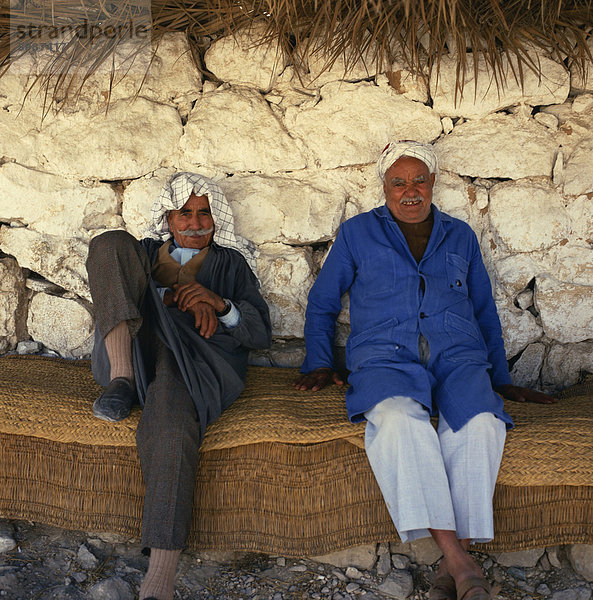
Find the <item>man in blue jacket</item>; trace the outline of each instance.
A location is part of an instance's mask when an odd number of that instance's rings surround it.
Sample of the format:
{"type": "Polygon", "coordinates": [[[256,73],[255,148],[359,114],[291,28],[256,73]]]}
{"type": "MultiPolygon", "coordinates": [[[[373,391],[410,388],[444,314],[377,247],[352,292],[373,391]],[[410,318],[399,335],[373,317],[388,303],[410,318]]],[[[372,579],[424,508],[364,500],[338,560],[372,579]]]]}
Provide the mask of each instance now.
{"type": "Polygon", "coordinates": [[[307,355],[295,388],[317,390],[330,383],[343,384],[334,367],[332,351],[335,321],[340,311],[342,294],[349,292],[351,332],[346,349],[349,387],[345,399],[350,420],[366,420],[365,445],[368,458],[402,542],[432,536],[444,554],[429,597],[436,600],[486,599],[492,596],[490,586],[467,552],[471,542],[483,542],[493,539],[492,499],[507,430],[513,424],[497,392],[517,401],[554,402],[548,395],[511,385],[498,316],[476,235],[467,224],[446,214],[432,205],[432,192],[437,172],[437,160],[431,146],[413,142],[397,142],[387,145],[377,165],[386,200],[384,205],[344,222],[309,295],[305,329],[307,355]],[[438,430],[431,425],[430,416],[439,414],[438,430]]]}

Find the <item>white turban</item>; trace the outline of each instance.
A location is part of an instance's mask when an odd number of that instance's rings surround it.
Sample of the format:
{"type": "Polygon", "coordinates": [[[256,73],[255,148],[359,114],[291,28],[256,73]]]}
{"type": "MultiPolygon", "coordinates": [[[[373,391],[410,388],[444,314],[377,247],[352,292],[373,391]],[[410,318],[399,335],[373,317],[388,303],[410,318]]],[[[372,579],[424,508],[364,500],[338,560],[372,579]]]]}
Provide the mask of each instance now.
{"type": "Polygon", "coordinates": [[[257,275],[256,267],[257,249],[252,242],[235,233],[232,211],[220,187],[215,182],[196,173],[181,172],[173,175],[165,184],[151,209],[152,215],[152,221],[147,232],[148,236],[155,239],[166,240],[172,236],[168,223],[168,212],[172,210],[179,210],[187,201],[192,193],[198,196],[207,196],[214,223],[214,232],[213,241],[219,245],[235,249],[243,255],[253,272],[257,275]]]}
{"type": "Polygon", "coordinates": [[[430,173],[436,176],[438,168],[437,158],[431,145],[413,141],[393,141],[388,144],[383,151],[377,163],[377,170],[380,178],[383,180],[386,172],[400,157],[405,156],[416,158],[420,160],[427,165],[430,173]]]}

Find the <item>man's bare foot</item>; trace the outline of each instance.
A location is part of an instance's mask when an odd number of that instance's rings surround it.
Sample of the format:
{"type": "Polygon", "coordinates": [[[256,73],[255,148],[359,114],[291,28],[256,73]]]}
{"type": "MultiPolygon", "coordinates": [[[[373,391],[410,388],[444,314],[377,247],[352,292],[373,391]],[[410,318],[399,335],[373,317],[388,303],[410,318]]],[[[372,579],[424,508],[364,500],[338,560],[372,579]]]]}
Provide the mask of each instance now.
{"type": "Polygon", "coordinates": [[[490,597],[490,585],[484,577],[483,573],[480,568],[472,559],[470,555],[466,553],[464,557],[459,557],[460,559],[451,564],[444,558],[439,567],[438,575],[450,575],[454,579],[457,591],[457,600],[485,600],[490,597]]]}

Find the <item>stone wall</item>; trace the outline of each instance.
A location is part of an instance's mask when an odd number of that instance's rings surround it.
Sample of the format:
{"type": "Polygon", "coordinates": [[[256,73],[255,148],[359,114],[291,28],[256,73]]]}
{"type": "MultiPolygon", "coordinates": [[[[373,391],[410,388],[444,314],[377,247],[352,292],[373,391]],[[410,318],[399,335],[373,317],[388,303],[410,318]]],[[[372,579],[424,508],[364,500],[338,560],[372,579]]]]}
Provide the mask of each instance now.
{"type": "MultiPolygon", "coordinates": [[[[124,228],[142,237],[151,205],[163,182],[176,170],[196,170],[218,180],[232,204],[238,232],[259,246],[258,266],[264,294],[271,308],[275,340],[273,351],[252,357],[259,364],[299,366],[303,356],[302,336],[307,293],[342,220],[383,203],[374,161],[390,138],[415,139],[434,144],[442,170],[435,189],[435,203],[450,214],[468,221],[477,233],[494,287],[514,379],[517,383],[553,390],[576,382],[581,371],[593,369],[593,76],[587,80],[540,53],[532,56],[541,73],[527,72],[522,86],[510,74],[506,86],[499,90],[485,65],[477,64],[478,80],[474,82],[472,62],[462,96],[456,90],[456,60],[444,58],[438,77],[416,78],[402,64],[392,64],[379,76],[368,72],[363,60],[346,70],[340,60],[323,73],[319,57],[310,57],[308,74],[296,74],[273,45],[254,47],[247,35],[218,40],[205,52],[204,65],[221,83],[203,78],[181,33],[165,38],[139,93],[139,76],[116,80],[110,95],[108,76],[92,76],[76,97],[61,99],[49,111],[37,87],[28,95],[29,78],[9,72],[0,79],[0,352],[9,352],[28,339],[65,357],[87,357],[92,347],[93,317],[84,264],[89,239],[108,228],[124,228]]],[[[348,333],[347,298],[336,338],[342,346],[348,333]]]]}

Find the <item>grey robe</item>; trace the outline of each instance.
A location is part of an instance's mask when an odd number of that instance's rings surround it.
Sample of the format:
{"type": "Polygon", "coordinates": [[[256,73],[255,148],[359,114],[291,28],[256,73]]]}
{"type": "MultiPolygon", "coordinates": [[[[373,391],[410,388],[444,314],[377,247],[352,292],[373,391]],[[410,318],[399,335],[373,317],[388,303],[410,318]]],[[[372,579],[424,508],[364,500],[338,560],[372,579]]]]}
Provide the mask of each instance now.
{"type": "MultiPolygon", "coordinates": [[[[271,342],[271,326],[268,308],[260,293],[257,279],[240,253],[232,249],[213,244],[195,280],[222,297],[232,300],[241,313],[241,321],[235,328],[227,329],[219,323],[217,330],[210,339],[203,338],[195,328],[193,316],[174,307],[165,307],[154,282],[150,277],[141,310],[143,321],[138,334],[133,341],[133,359],[138,395],[142,405],[149,385],[154,376],[155,357],[152,336],[156,334],[173,353],[183,378],[196,407],[203,437],[207,425],[216,420],[224,410],[230,406],[243,390],[249,349],[268,348],[271,342]]],[[[93,375],[99,383],[106,386],[109,382],[109,364],[103,340],[97,329],[95,349],[93,353],[93,375]]],[[[147,253],[152,266],[155,262],[162,242],[147,238],[139,242],[147,253]]]]}

